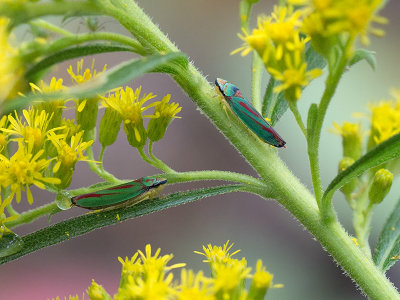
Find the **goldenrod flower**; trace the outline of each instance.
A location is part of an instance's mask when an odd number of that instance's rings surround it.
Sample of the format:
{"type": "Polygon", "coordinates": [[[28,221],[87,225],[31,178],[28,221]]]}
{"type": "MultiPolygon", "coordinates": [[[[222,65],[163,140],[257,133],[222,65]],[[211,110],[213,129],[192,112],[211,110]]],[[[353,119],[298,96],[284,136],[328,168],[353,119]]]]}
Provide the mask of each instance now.
{"type": "Polygon", "coordinates": [[[362,152],[362,148],[363,136],[360,123],[343,122],[341,126],[338,123],[334,122],[333,124],[336,131],[333,131],[334,133],[342,136],[343,154],[344,157],[348,157],[356,160],[361,157],[362,152]]]}
{"type": "Polygon", "coordinates": [[[151,141],[158,141],[163,138],[166,130],[169,125],[174,118],[181,118],[175,115],[180,112],[181,108],[178,103],[169,103],[171,95],[167,93],[167,95],[163,97],[162,101],[157,103],[154,114],[155,117],[150,120],[147,130],[148,136],[151,141]]]}
{"type": "MultiPolygon", "coordinates": [[[[44,110],[50,115],[52,115],[52,118],[49,123],[48,128],[54,128],[59,127],[61,123],[62,113],[65,106],[65,99],[57,99],[59,100],[45,101],[35,101],[36,105],[35,104],[35,109],[39,111],[44,110]]],[[[63,86],[63,81],[61,78],[57,80],[54,76],[52,78],[49,85],[42,80],[41,80],[38,85],[31,83],[30,84],[33,93],[38,93],[42,94],[62,91],[65,90],[65,86],[63,86]]]]}
{"type": "Polygon", "coordinates": [[[18,145],[19,147],[16,153],[9,159],[3,155],[0,154],[0,183],[2,187],[10,187],[12,193],[10,197],[16,196],[16,201],[20,203],[21,195],[21,191],[26,191],[28,203],[33,204],[33,198],[30,189],[30,185],[35,185],[43,190],[46,184],[59,184],[61,180],[57,178],[47,177],[44,174],[48,167],[50,160],[43,158],[44,150],[40,150],[33,154],[33,142],[31,141],[26,144],[19,142],[18,145]]]}
{"type": "Polygon", "coordinates": [[[8,27],[10,20],[4,17],[0,17],[0,82],[0,103],[7,98],[15,96],[18,86],[23,74],[23,69],[22,64],[20,60],[18,50],[12,47],[10,43],[10,35],[8,27]]]}
{"type": "Polygon", "coordinates": [[[7,116],[4,115],[0,120],[0,153],[2,153],[6,148],[8,141],[8,134],[7,134],[1,130],[4,129],[6,129],[8,126],[8,120],[7,116]]]}
{"type": "MultiPolygon", "coordinates": [[[[87,99],[81,99],[76,102],[76,120],[78,124],[80,124],[82,129],[88,131],[93,129],[96,125],[98,109],[98,103],[100,99],[98,96],[87,99]]],[[[106,69],[106,65],[104,65],[103,69],[99,74],[94,68],[94,59],[93,59],[91,67],[84,70],[83,65],[83,59],[81,59],[77,64],[76,72],[73,71],[72,64],[67,71],[70,75],[72,80],[78,85],[88,81],[98,76],[103,73],[106,69]]]]}
{"type": "Polygon", "coordinates": [[[272,284],[273,276],[273,274],[269,273],[263,265],[261,260],[258,260],[257,263],[256,267],[256,271],[253,276],[252,282],[250,288],[248,297],[250,298],[248,299],[263,299],[270,288],[280,288],[284,286],[281,284],[272,284]]]}
{"type": "Polygon", "coordinates": [[[110,94],[107,98],[103,98],[103,106],[111,108],[119,113],[123,120],[123,126],[128,138],[128,142],[134,147],[142,147],[145,145],[147,137],[146,131],[143,124],[143,117],[152,118],[157,117],[153,115],[141,115],[144,111],[158,104],[158,101],[144,107],[145,102],[157,96],[151,93],[141,96],[141,86],[134,91],[130,87],[126,87],[125,90],[119,89],[110,94]]]}
{"type": "Polygon", "coordinates": [[[359,36],[362,44],[369,44],[369,33],[379,36],[384,34],[384,30],[373,28],[370,23],[374,23],[384,24],[388,21],[384,18],[376,15],[382,3],[382,0],[363,0],[359,1],[343,0],[334,1],[318,0],[312,1],[305,1],[304,4],[308,13],[303,22],[302,31],[312,37],[312,43],[319,52],[326,57],[334,45],[338,40],[336,39],[343,36],[348,36],[353,39],[359,36]]]}
{"type": "Polygon", "coordinates": [[[277,93],[284,91],[285,92],[285,96],[288,101],[293,101],[298,100],[301,96],[301,92],[304,87],[308,85],[310,81],[318,77],[322,74],[322,69],[314,69],[307,72],[307,65],[305,61],[302,61],[299,54],[294,53],[294,57],[289,55],[285,55],[285,62],[286,66],[283,71],[280,71],[271,67],[267,69],[273,77],[282,83],[274,88],[274,92],[277,93]]]}
{"type": "Polygon", "coordinates": [[[97,284],[93,279],[92,282],[87,291],[87,293],[88,295],[91,300],[110,300],[112,299],[110,296],[101,285],[97,284]]]}
{"type": "Polygon", "coordinates": [[[288,101],[294,101],[300,99],[302,88],[308,85],[310,81],[322,74],[322,69],[307,70],[307,64],[305,58],[306,43],[311,39],[307,36],[301,33],[302,17],[305,13],[303,9],[294,10],[293,6],[275,6],[274,11],[270,16],[262,16],[258,18],[257,28],[253,30],[251,35],[244,31],[244,36],[238,35],[245,43],[242,47],[232,52],[232,54],[242,51],[242,55],[248,54],[252,49],[256,50],[258,54],[262,59],[267,70],[275,79],[282,83],[274,89],[274,93],[285,91],[285,96],[288,101]]]}
{"type": "Polygon", "coordinates": [[[392,173],[388,170],[384,169],[380,169],[375,173],[374,178],[372,184],[370,187],[369,192],[368,194],[370,203],[374,204],[378,204],[382,202],[385,197],[389,192],[392,185],[393,177],[393,173],[392,173]]]}
{"type": "Polygon", "coordinates": [[[394,99],[382,101],[377,104],[371,104],[370,109],[372,114],[371,118],[371,122],[370,137],[368,143],[368,149],[369,149],[382,142],[394,135],[400,132],[400,99],[399,95],[395,92],[393,92],[394,99]]]}
{"type": "Polygon", "coordinates": [[[177,297],[178,300],[212,300],[216,299],[213,288],[211,279],[204,276],[202,271],[200,271],[196,274],[193,270],[182,269],[181,274],[181,284],[179,289],[179,293],[177,297]]]}
{"type": "Polygon", "coordinates": [[[1,128],[0,130],[9,134],[19,136],[21,136],[14,139],[18,141],[21,140],[26,144],[31,143],[33,144],[33,152],[35,153],[40,150],[43,149],[46,138],[47,133],[52,132],[61,128],[49,128],[49,124],[53,116],[43,110],[39,111],[31,107],[27,110],[23,109],[22,113],[26,121],[22,121],[22,116],[21,119],[15,111],[15,119],[11,114],[7,116],[10,123],[10,128],[1,128]]]}
{"type": "Polygon", "coordinates": [[[145,246],[145,253],[139,250],[131,259],[125,258],[125,260],[118,258],[123,266],[121,276],[121,284],[115,299],[159,299],[161,300],[170,298],[175,291],[172,285],[173,275],[172,273],[165,275],[169,270],[185,266],[185,264],[178,264],[167,266],[168,262],[173,258],[172,254],[169,255],[159,256],[161,250],[159,248],[152,256],[150,244],[145,246]]]}
{"type": "Polygon", "coordinates": [[[219,246],[213,246],[210,244],[207,245],[207,247],[203,246],[203,251],[205,252],[194,251],[194,253],[202,255],[206,257],[207,259],[202,262],[215,263],[225,263],[231,260],[233,255],[237,254],[241,250],[237,250],[232,253],[229,253],[229,250],[233,247],[234,243],[229,244],[229,239],[224,245],[223,247],[219,246]]]}
{"type": "Polygon", "coordinates": [[[67,134],[61,134],[57,135],[53,132],[48,132],[48,139],[52,142],[56,149],[58,153],[56,159],[57,162],[54,167],[53,171],[57,177],[61,179],[61,183],[57,185],[60,189],[64,189],[69,186],[72,179],[72,176],[75,168],[75,164],[79,161],[93,161],[83,154],[84,151],[93,144],[93,140],[91,140],[86,142],[82,141],[83,131],[80,132],[72,136],[70,141],[68,144],[66,140],[67,134]]]}

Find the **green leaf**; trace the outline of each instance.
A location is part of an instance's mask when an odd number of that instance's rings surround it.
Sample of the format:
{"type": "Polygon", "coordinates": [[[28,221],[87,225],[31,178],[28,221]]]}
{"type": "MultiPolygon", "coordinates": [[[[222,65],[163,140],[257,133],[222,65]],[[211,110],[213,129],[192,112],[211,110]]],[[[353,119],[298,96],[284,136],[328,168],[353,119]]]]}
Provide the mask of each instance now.
{"type": "Polygon", "coordinates": [[[365,60],[371,67],[374,71],[376,68],[376,60],[375,53],[376,52],[365,49],[357,49],[352,57],[349,62],[349,66],[352,66],[362,60],[365,60]]]}
{"type": "Polygon", "coordinates": [[[98,43],[94,44],[82,46],[71,47],[57,52],[43,59],[37,63],[28,70],[25,75],[26,79],[30,82],[35,82],[34,78],[36,74],[42,71],[47,69],[53,65],[71,59],[90,55],[95,54],[109,52],[118,52],[125,51],[134,52],[132,48],[127,46],[115,45],[111,45],[108,43],[98,43]]]}
{"type": "Polygon", "coordinates": [[[21,251],[12,255],[6,257],[0,258],[0,264],[2,264],[38,250],[84,234],[99,228],[118,223],[123,221],[166,209],[172,207],[184,204],[212,196],[243,190],[247,187],[243,185],[227,185],[215,187],[188,191],[171,194],[163,198],[157,198],[141,202],[133,206],[124,208],[120,208],[108,211],[103,211],[87,214],[55,224],[27,235],[22,238],[24,245],[21,251]]]}
{"type": "MultiPolygon", "coordinates": [[[[274,125],[283,115],[287,110],[289,106],[287,102],[284,98],[284,91],[277,94],[272,92],[277,82],[271,77],[266,90],[263,102],[262,113],[264,117],[271,119],[271,124],[274,125]]],[[[326,65],[326,60],[320,55],[311,47],[310,43],[307,43],[306,48],[306,53],[305,53],[307,65],[307,70],[311,70],[317,68],[323,69],[326,65]]]]}
{"type": "Polygon", "coordinates": [[[337,175],[329,185],[324,194],[322,198],[322,203],[329,204],[334,193],[337,190],[352,179],[359,176],[369,169],[380,165],[381,164],[400,156],[400,134],[398,134],[385,141],[378,145],[363,156],[359,159],[352,165],[342,172],[337,175]]]}
{"type": "Polygon", "coordinates": [[[397,259],[393,259],[396,255],[400,255],[400,199],[392,212],[390,216],[386,222],[380,235],[378,242],[377,247],[374,254],[374,261],[378,268],[384,272],[385,272],[393,265],[399,260],[397,259]]]}
{"type": "Polygon", "coordinates": [[[8,114],[14,110],[18,110],[28,105],[35,100],[44,100],[48,101],[58,99],[68,99],[72,98],[83,99],[92,97],[106,92],[114,88],[122,85],[146,73],[154,71],[162,71],[164,66],[172,62],[180,62],[187,59],[185,55],[179,52],[175,52],[164,55],[154,55],[142,58],[143,59],[134,59],[121,64],[105,72],[101,75],[93,79],[78,86],[71,87],[67,91],[63,92],[44,94],[32,93],[25,96],[21,96],[2,103],[2,107],[0,109],[1,114],[8,114]]]}

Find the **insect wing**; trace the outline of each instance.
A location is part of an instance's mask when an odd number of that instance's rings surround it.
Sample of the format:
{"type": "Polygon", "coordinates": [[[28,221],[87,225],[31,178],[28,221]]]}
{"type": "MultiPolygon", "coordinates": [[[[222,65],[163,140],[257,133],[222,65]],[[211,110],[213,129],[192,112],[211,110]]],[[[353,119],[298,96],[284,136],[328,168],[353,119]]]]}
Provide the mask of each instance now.
{"type": "Polygon", "coordinates": [[[252,131],[261,139],[265,142],[273,146],[278,147],[283,147],[285,144],[285,142],[273,128],[262,116],[251,104],[249,101],[242,97],[234,96],[228,103],[237,116],[245,123],[248,128],[252,131]]]}
{"type": "Polygon", "coordinates": [[[117,205],[134,198],[139,196],[148,190],[149,188],[142,183],[142,178],[137,180],[133,181],[123,184],[105,189],[95,192],[76,196],[71,199],[72,203],[77,206],[89,209],[100,209],[108,207],[117,205]]]}

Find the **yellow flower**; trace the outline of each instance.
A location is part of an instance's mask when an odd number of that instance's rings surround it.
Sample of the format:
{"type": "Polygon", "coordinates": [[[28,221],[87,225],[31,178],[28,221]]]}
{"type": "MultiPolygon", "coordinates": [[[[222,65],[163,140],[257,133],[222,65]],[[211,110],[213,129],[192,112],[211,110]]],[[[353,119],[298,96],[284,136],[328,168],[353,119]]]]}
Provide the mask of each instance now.
{"type": "Polygon", "coordinates": [[[382,101],[377,104],[371,104],[370,109],[372,114],[371,117],[371,125],[370,136],[368,144],[368,149],[369,149],[382,142],[394,135],[400,132],[400,96],[393,91],[393,95],[395,99],[382,101]]]}
{"type": "Polygon", "coordinates": [[[169,299],[173,293],[175,295],[175,290],[172,285],[173,275],[172,273],[165,275],[169,270],[185,266],[185,264],[178,264],[167,266],[168,262],[173,258],[172,254],[169,255],[159,256],[161,250],[159,248],[152,256],[151,247],[148,243],[145,248],[145,253],[139,250],[131,259],[125,258],[125,260],[119,257],[119,261],[122,263],[123,267],[121,275],[121,284],[115,299],[146,299],[150,300],[155,299],[169,299]]]}
{"type": "Polygon", "coordinates": [[[334,127],[337,131],[333,131],[334,133],[342,136],[343,154],[344,157],[353,158],[351,159],[356,160],[361,157],[362,152],[362,148],[363,136],[360,123],[345,122],[340,126],[338,123],[334,122],[334,127]]]}
{"type": "Polygon", "coordinates": [[[194,251],[194,253],[202,255],[206,257],[207,259],[202,262],[215,263],[225,263],[231,260],[233,256],[239,252],[241,251],[239,250],[234,251],[236,252],[230,253],[229,254],[229,250],[233,247],[234,243],[229,244],[229,239],[224,245],[223,247],[219,246],[213,246],[210,244],[207,245],[207,247],[203,246],[203,251],[205,252],[194,251]]]}
{"type": "Polygon", "coordinates": [[[75,168],[75,164],[79,161],[92,161],[82,153],[94,143],[93,139],[87,142],[83,142],[82,137],[84,132],[81,131],[76,134],[72,136],[69,143],[66,142],[67,134],[61,134],[57,135],[53,132],[49,132],[47,136],[57,150],[57,156],[56,158],[57,162],[53,168],[53,172],[61,179],[61,183],[57,186],[61,189],[64,189],[69,186],[72,179],[72,176],[75,168]]]}
{"type": "Polygon", "coordinates": [[[305,58],[306,43],[311,39],[307,36],[301,34],[300,29],[302,25],[302,18],[305,13],[303,9],[294,10],[293,6],[288,6],[275,6],[274,11],[269,17],[265,16],[258,17],[258,27],[252,31],[251,35],[244,32],[244,36],[238,35],[245,43],[242,47],[232,52],[232,54],[242,51],[242,55],[248,54],[252,49],[256,50],[258,54],[262,59],[267,70],[275,79],[281,81],[281,85],[277,86],[273,92],[277,92],[285,91],[286,100],[293,101],[300,99],[302,88],[308,85],[310,81],[322,74],[322,69],[307,70],[307,64],[305,58]]]}
{"type": "Polygon", "coordinates": [[[26,144],[29,143],[33,143],[33,152],[35,153],[43,148],[46,138],[47,133],[52,132],[61,128],[49,128],[49,124],[51,120],[53,115],[51,115],[44,110],[39,111],[31,107],[27,110],[23,109],[22,113],[25,119],[24,123],[15,111],[15,118],[10,114],[8,117],[8,121],[11,123],[9,129],[1,128],[2,131],[12,135],[20,136],[21,137],[14,140],[22,141],[26,144]]]}
{"type": "Polygon", "coordinates": [[[0,154],[0,184],[4,187],[10,187],[11,191],[11,198],[16,194],[16,200],[19,204],[21,197],[21,191],[26,191],[28,203],[33,204],[33,198],[30,189],[30,185],[35,185],[41,189],[45,189],[45,184],[57,184],[61,182],[59,178],[45,177],[44,173],[47,169],[50,162],[51,161],[40,157],[44,154],[44,150],[40,150],[35,154],[32,153],[33,147],[33,143],[29,142],[26,144],[19,142],[19,147],[16,153],[9,159],[3,155],[0,154]]]}
{"type": "Polygon", "coordinates": [[[98,284],[93,280],[92,279],[92,283],[89,287],[87,291],[87,293],[90,299],[93,300],[106,300],[111,299],[110,295],[108,294],[102,286],[98,284]]]}
{"type": "Polygon", "coordinates": [[[123,120],[123,126],[130,144],[134,147],[142,147],[146,142],[147,134],[143,124],[143,117],[152,118],[157,117],[153,115],[141,115],[144,111],[158,104],[158,102],[154,102],[150,105],[144,106],[145,102],[157,96],[151,93],[141,96],[141,86],[134,91],[130,87],[126,87],[125,90],[121,89],[117,89],[115,92],[110,94],[107,98],[103,98],[103,107],[111,108],[119,113],[123,120]]]}
{"type": "Polygon", "coordinates": [[[181,282],[180,289],[179,293],[177,297],[178,300],[212,300],[216,299],[213,292],[212,284],[212,280],[204,276],[202,271],[200,271],[196,274],[191,270],[182,269],[181,274],[181,282]]]}
{"type": "Polygon", "coordinates": [[[331,0],[316,0],[304,3],[308,8],[309,15],[305,18],[302,30],[314,38],[318,36],[327,38],[331,36],[335,36],[343,34],[347,34],[354,38],[358,36],[363,44],[369,44],[368,34],[370,33],[379,36],[383,35],[385,31],[371,27],[371,23],[375,22],[377,23],[384,24],[388,21],[384,18],[376,15],[376,11],[380,8],[383,0],[362,0],[358,1],[344,0],[333,1],[331,0]]]}
{"type": "Polygon", "coordinates": [[[274,92],[278,93],[285,90],[285,96],[288,101],[293,101],[297,100],[301,97],[301,93],[302,89],[310,83],[310,81],[318,77],[322,74],[322,69],[314,69],[307,72],[307,66],[306,62],[302,61],[299,54],[295,54],[294,58],[288,55],[285,56],[286,68],[282,71],[277,70],[279,69],[271,68],[267,69],[275,79],[279,80],[282,83],[274,88],[274,92]]]}
{"type": "Polygon", "coordinates": [[[163,97],[162,101],[155,106],[155,110],[154,114],[155,118],[151,118],[147,130],[148,136],[151,141],[157,141],[163,138],[164,134],[172,119],[177,118],[181,118],[175,115],[180,112],[181,108],[178,103],[169,103],[171,95],[167,93],[167,95],[163,97]]]}
{"type": "Polygon", "coordinates": [[[4,115],[0,120],[0,154],[6,148],[8,141],[8,134],[4,133],[2,130],[2,129],[6,129],[8,126],[8,121],[7,116],[4,115]]]}
{"type": "MultiPolygon", "coordinates": [[[[98,109],[98,104],[100,97],[96,96],[88,99],[79,99],[76,103],[76,120],[83,130],[87,132],[95,128],[97,119],[98,109]]],[[[103,69],[99,74],[94,68],[94,58],[90,70],[89,68],[83,69],[83,58],[77,63],[76,74],[73,69],[71,64],[68,70],[67,70],[70,75],[72,80],[78,85],[91,80],[96,77],[102,74],[106,69],[106,65],[104,65],[103,69]]]]}
{"type": "Polygon", "coordinates": [[[10,36],[8,28],[10,20],[4,17],[0,17],[0,82],[0,103],[7,98],[15,96],[17,88],[22,77],[23,73],[23,69],[22,64],[20,60],[18,50],[12,47],[10,43],[10,36]]]}
{"type": "Polygon", "coordinates": [[[222,299],[230,299],[234,298],[234,295],[240,295],[245,283],[245,279],[250,277],[250,273],[251,269],[247,267],[247,262],[245,258],[242,258],[242,260],[232,259],[227,263],[216,263],[212,265],[212,276],[214,280],[214,288],[216,295],[222,295],[222,299]]]}

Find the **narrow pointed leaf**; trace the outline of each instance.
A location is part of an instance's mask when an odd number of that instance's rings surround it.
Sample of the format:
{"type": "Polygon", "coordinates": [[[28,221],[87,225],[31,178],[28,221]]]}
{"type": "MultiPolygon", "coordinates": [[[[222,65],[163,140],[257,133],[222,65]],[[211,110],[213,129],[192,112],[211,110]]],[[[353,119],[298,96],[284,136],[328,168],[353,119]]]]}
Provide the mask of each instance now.
{"type": "Polygon", "coordinates": [[[357,63],[361,61],[361,60],[365,60],[371,67],[374,71],[376,68],[376,58],[375,53],[376,52],[365,49],[357,49],[352,57],[349,62],[349,66],[352,66],[357,63]]]}
{"type": "Polygon", "coordinates": [[[374,261],[378,268],[384,272],[385,272],[399,260],[400,250],[400,199],[385,224],[379,238],[378,242],[377,247],[374,254],[374,261]]]}
{"type": "Polygon", "coordinates": [[[334,192],[344,185],[346,183],[352,179],[359,176],[369,169],[375,167],[392,159],[396,158],[400,156],[400,134],[398,134],[385,141],[378,145],[363,156],[359,159],[352,165],[342,172],[339,173],[329,185],[324,194],[322,200],[325,204],[330,202],[334,192]]]}
{"type": "Polygon", "coordinates": [[[58,63],[71,59],[90,55],[94,54],[110,52],[123,52],[121,51],[135,52],[133,48],[127,46],[115,45],[111,45],[108,43],[99,43],[95,44],[81,46],[71,47],[57,52],[43,59],[37,63],[28,70],[25,75],[26,79],[30,82],[33,82],[36,74],[58,63]]]}
{"type": "Polygon", "coordinates": [[[84,215],[55,224],[25,236],[22,238],[24,245],[21,251],[12,255],[0,259],[0,264],[8,262],[35,251],[67,240],[84,234],[99,228],[118,223],[122,221],[159,211],[172,207],[188,203],[208,197],[243,190],[247,187],[240,185],[227,185],[203,189],[199,189],[171,194],[163,198],[157,198],[141,202],[134,206],[107,211],[102,211],[84,215]]]}
{"type": "Polygon", "coordinates": [[[75,98],[80,99],[89,98],[106,92],[116,87],[121,86],[125,83],[134,79],[144,74],[155,70],[160,71],[162,66],[169,63],[169,62],[186,60],[186,57],[182,53],[176,52],[163,55],[154,55],[139,59],[134,59],[121,64],[107,71],[95,78],[78,86],[71,87],[67,91],[63,92],[44,94],[30,94],[18,97],[3,103],[0,110],[1,114],[7,114],[16,109],[17,110],[28,105],[33,101],[39,99],[49,101],[57,99],[66,99],[75,98]]]}

